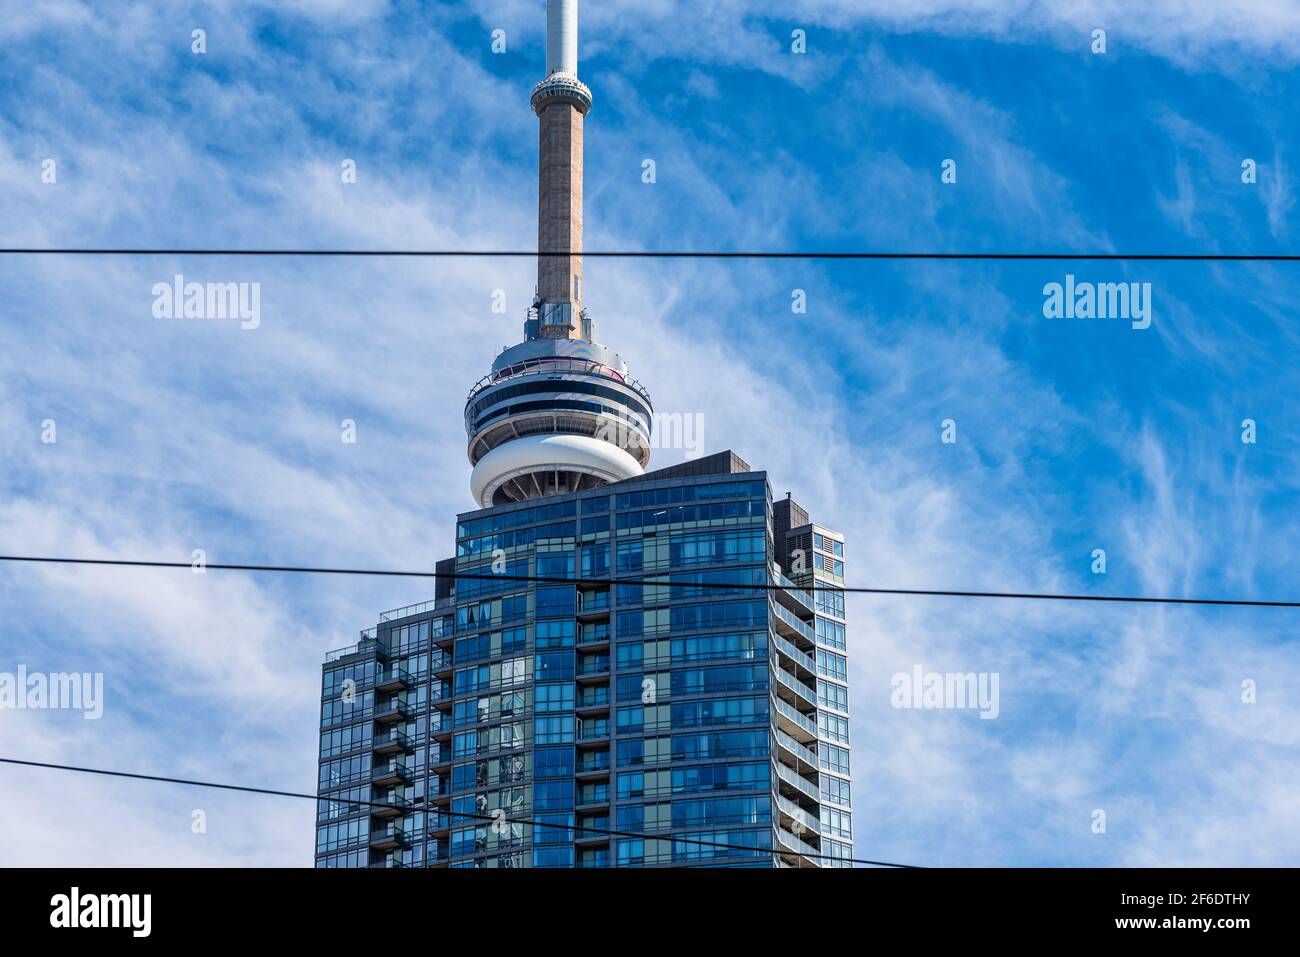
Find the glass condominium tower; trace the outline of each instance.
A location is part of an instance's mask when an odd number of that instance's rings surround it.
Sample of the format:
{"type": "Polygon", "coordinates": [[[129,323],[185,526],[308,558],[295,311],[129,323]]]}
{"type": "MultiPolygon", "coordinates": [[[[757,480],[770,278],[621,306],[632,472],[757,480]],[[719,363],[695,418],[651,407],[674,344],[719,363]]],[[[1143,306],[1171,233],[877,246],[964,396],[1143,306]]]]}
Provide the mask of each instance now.
{"type": "Polygon", "coordinates": [[[540,131],[538,288],[520,343],[503,351],[471,392],[465,408],[471,492],[479,508],[457,516],[455,556],[438,563],[435,596],[424,603],[383,613],[355,644],[328,654],[323,669],[315,862],[318,867],[850,866],[852,844],[843,536],[818,524],[788,496],[774,501],[768,478],[730,450],[647,473],[653,415],[650,397],[618,355],[594,341],[594,326],[582,303],[582,133],[592,94],[577,77],[577,1],[548,0],[547,77],[532,90],[540,131]]]}

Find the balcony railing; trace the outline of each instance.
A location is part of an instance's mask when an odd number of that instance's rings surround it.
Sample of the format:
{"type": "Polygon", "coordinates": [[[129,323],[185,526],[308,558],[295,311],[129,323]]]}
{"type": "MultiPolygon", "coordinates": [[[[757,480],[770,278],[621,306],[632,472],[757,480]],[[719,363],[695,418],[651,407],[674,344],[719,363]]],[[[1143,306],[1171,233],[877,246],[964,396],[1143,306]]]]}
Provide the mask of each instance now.
{"type": "Polygon", "coordinates": [[[374,766],[371,772],[371,783],[377,786],[411,785],[414,780],[414,775],[404,762],[394,759],[374,766]]]}
{"type": "Polygon", "coordinates": [[[371,815],[377,817],[394,817],[409,813],[413,810],[413,804],[398,792],[390,790],[373,799],[370,805],[371,815]]]}
{"type": "Polygon", "coordinates": [[[610,595],[608,591],[590,592],[578,591],[577,614],[599,613],[610,609],[610,595]]]}
{"type": "Polygon", "coordinates": [[[416,604],[383,612],[379,616],[380,622],[386,622],[454,605],[450,598],[430,600],[416,604]]]}
{"type": "Polygon", "coordinates": [[[575,373],[603,377],[624,385],[640,396],[650,408],[653,404],[649,394],[640,382],[598,362],[577,358],[555,357],[537,357],[523,360],[482,378],[471,389],[466,399],[467,408],[482,391],[505,381],[527,375],[575,373]]]}
{"type": "Polygon", "coordinates": [[[606,655],[601,655],[581,660],[576,673],[580,676],[586,676],[609,673],[610,669],[610,658],[606,655]]]}
{"type": "Polygon", "coordinates": [[[810,643],[815,643],[815,633],[814,629],[775,601],[770,601],[769,604],[778,620],[786,625],[803,637],[810,643]]]}
{"type": "Polygon", "coordinates": [[[576,772],[581,774],[598,771],[607,771],[611,768],[610,756],[608,752],[585,752],[576,765],[576,772]]]}
{"type": "Polygon", "coordinates": [[[608,685],[599,687],[584,688],[578,698],[577,705],[578,709],[600,707],[604,707],[610,705],[610,697],[608,685]]]}
{"type": "Polygon", "coordinates": [[[779,747],[783,748],[813,768],[819,767],[816,753],[812,748],[799,742],[779,728],[775,728],[775,734],[779,747]]]}
{"type": "Polygon", "coordinates": [[[819,821],[805,810],[793,802],[776,792],[774,796],[780,813],[785,815],[798,822],[801,827],[812,833],[819,833],[819,821]]]}
{"type": "Polygon", "coordinates": [[[774,646],[782,653],[805,668],[811,673],[816,674],[815,660],[811,655],[798,649],[790,642],[776,633],[772,635],[774,646]]]}
{"type": "Polygon", "coordinates": [[[807,703],[815,707],[817,703],[815,690],[801,681],[794,675],[777,666],[772,669],[781,684],[793,692],[807,703]]]}
{"type": "Polygon", "coordinates": [[[404,669],[395,665],[387,665],[376,668],[375,685],[375,690],[381,692],[391,692],[409,690],[414,684],[414,678],[404,669]]]}
{"type": "Polygon", "coordinates": [[[398,753],[413,754],[415,750],[415,742],[408,734],[396,727],[391,727],[385,732],[375,735],[372,745],[372,750],[378,754],[387,754],[398,753]]]}
{"type": "Polygon", "coordinates": [[[584,851],[580,853],[577,859],[577,867],[584,868],[606,868],[610,866],[610,855],[608,849],[601,849],[594,851],[584,851]]]}
{"type": "Polygon", "coordinates": [[[819,801],[819,793],[817,787],[811,782],[779,762],[774,763],[778,778],[798,790],[806,796],[815,801],[819,801]]]}
{"type": "Polygon", "coordinates": [[[781,571],[779,566],[774,564],[773,569],[773,575],[775,580],[784,590],[798,601],[810,612],[815,610],[812,596],[793,582],[781,571]]]}
{"type": "Polygon", "coordinates": [[[326,663],[330,663],[351,655],[361,653],[373,654],[378,643],[375,636],[375,629],[371,628],[361,632],[360,640],[356,644],[344,647],[327,652],[325,659],[326,663]]]}
{"type": "Polygon", "coordinates": [[[776,830],[779,843],[791,852],[806,856],[809,862],[815,865],[820,859],[820,851],[782,827],[777,826],[776,830]]]}
{"type": "Polygon", "coordinates": [[[389,701],[376,705],[374,712],[374,719],[379,722],[387,723],[410,720],[413,716],[413,709],[404,701],[395,698],[389,701]]]}
{"type": "Polygon", "coordinates": [[[392,850],[410,847],[410,841],[405,829],[401,824],[393,822],[379,828],[371,830],[369,842],[371,847],[378,850],[392,850]]]}
{"type": "MultiPolygon", "coordinates": [[[[779,717],[787,720],[793,728],[806,734],[810,740],[815,740],[817,736],[817,726],[814,720],[802,714],[785,702],[778,698],[773,697],[769,698],[773,703],[779,717]]],[[[791,733],[797,739],[798,735],[791,733]]]]}

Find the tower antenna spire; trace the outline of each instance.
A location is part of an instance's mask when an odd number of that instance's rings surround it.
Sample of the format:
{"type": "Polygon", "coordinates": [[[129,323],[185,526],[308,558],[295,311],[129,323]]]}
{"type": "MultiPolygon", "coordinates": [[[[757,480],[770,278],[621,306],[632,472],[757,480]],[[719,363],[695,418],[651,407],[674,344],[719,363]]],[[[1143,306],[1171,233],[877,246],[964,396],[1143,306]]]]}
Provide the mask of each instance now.
{"type": "Polygon", "coordinates": [[[577,58],[578,0],[548,0],[547,9],[547,74],[566,73],[576,78],[578,73],[577,58]]]}

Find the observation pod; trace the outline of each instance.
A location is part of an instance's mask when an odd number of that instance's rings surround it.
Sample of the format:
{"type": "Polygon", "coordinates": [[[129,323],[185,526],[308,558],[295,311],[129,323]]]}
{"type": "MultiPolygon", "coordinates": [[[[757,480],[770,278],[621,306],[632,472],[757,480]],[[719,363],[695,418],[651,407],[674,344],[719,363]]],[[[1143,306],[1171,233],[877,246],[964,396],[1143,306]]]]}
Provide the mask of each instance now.
{"type": "Polygon", "coordinates": [[[495,360],[491,372],[470,391],[465,410],[469,462],[474,466],[470,483],[474,498],[483,508],[591,488],[640,475],[649,461],[653,408],[648,391],[628,375],[627,366],[619,356],[603,346],[586,340],[538,338],[508,348],[495,360]]]}

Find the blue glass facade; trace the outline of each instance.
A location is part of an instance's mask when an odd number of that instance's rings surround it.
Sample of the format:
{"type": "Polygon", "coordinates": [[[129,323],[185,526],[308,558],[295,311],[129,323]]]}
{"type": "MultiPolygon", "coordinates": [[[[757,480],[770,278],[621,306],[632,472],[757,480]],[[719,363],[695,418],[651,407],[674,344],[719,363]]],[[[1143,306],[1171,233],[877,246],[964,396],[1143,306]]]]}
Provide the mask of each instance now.
{"type": "Polygon", "coordinates": [[[843,541],[828,530],[775,525],[771,493],[764,473],[739,471],[684,475],[680,467],[592,490],[466,513],[458,518],[454,571],[455,591],[423,605],[386,613],[356,646],[331,654],[323,670],[317,865],[323,866],[581,867],[625,866],[825,866],[851,854],[843,593],[802,590],[815,584],[842,584],[843,541]],[[816,534],[806,565],[791,560],[791,543],[816,534]]]}

